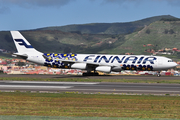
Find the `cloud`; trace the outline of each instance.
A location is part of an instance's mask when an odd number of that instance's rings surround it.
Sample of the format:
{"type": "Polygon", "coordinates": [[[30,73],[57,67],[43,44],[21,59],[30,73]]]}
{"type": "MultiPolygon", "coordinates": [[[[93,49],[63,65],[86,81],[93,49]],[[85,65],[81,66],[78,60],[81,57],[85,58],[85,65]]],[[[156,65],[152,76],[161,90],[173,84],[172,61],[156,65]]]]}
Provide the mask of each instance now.
{"type": "Polygon", "coordinates": [[[23,7],[35,7],[33,6],[40,7],[38,6],[43,7],[55,7],[53,6],[59,7],[63,6],[73,1],[77,1],[75,0],[0,0],[0,4],[11,5],[17,5],[23,7]]]}

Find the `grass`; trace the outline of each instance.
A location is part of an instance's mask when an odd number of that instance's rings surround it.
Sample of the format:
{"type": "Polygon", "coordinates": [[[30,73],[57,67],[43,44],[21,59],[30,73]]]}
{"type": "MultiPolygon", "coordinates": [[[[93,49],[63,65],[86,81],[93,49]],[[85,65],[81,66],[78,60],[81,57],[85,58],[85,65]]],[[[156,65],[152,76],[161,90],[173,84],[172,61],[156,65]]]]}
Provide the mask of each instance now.
{"type": "Polygon", "coordinates": [[[176,96],[158,96],[144,95],[140,96],[136,95],[135,96],[123,95],[116,95],[110,94],[112,95],[91,94],[63,93],[59,94],[51,93],[22,93],[20,92],[10,93],[0,92],[0,115],[7,115],[30,116],[72,116],[79,117],[77,116],[90,117],[119,117],[142,118],[173,118],[180,119],[180,113],[179,115],[180,107],[180,97],[176,96]]]}
{"type": "Polygon", "coordinates": [[[121,118],[117,117],[72,117],[56,116],[0,116],[0,120],[178,120],[176,119],[162,119],[164,118],[160,119],[142,118],[123,118],[119,117],[121,118]]]}
{"type": "Polygon", "coordinates": [[[119,79],[102,79],[86,78],[57,78],[59,77],[55,78],[57,77],[51,78],[43,78],[45,77],[41,78],[21,77],[0,77],[0,80],[5,80],[20,81],[52,81],[67,82],[116,82],[131,83],[159,83],[174,84],[180,84],[180,80],[176,80],[176,77],[174,77],[174,80],[153,80],[141,79],[143,80],[135,79],[127,79],[123,78],[119,79]]]}

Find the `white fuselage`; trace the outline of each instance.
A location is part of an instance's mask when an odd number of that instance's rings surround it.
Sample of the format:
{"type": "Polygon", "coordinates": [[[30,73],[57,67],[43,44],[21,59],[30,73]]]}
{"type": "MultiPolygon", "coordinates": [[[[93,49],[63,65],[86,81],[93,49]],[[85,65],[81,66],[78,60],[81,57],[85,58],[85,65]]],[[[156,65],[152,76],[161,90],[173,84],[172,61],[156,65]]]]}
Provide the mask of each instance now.
{"type": "Polygon", "coordinates": [[[87,70],[87,69],[100,71],[105,72],[117,71],[126,70],[145,70],[156,71],[169,69],[174,67],[178,65],[170,59],[165,57],[157,56],[134,55],[112,55],[94,54],[72,54],[74,55],[72,59],[71,54],[55,54],[53,53],[46,56],[52,60],[48,61],[47,59],[42,58],[42,52],[41,55],[37,55],[33,54],[27,56],[30,56],[26,59],[28,60],[35,63],[51,67],[64,68],[79,69],[87,70]],[[62,63],[60,62],[56,62],[57,60],[60,61],[71,60],[71,63],[68,63],[62,67],[62,63]],[[73,58],[75,58],[73,64],[73,58]],[[64,67],[67,66],[69,67],[64,67]]]}

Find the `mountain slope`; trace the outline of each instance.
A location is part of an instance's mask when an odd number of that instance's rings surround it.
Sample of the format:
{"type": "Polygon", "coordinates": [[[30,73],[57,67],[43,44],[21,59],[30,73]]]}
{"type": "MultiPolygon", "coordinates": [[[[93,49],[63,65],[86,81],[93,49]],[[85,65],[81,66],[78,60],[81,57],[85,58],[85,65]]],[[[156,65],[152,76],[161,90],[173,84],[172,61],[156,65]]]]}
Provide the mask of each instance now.
{"type": "Polygon", "coordinates": [[[144,52],[145,50],[150,49],[157,50],[165,48],[171,48],[171,49],[175,47],[179,49],[180,49],[180,21],[156,21],[148,26],[144,27],[141,31],[132,33],[125,36],[125,41],[122,45],[115,48],[115,51],[132,52],[135,54],[148,54],[144,52]],[[148,45],[146,44],[150,44],[153,46],[147,47],[143,47],[143,45],[148,45]]]}
{"type": "Polygon", "coordinates": [[[49,27],[37,29],[38,30],[60,30],[66,32],[71,32],[73,31],[78,32],[84,34],[82,33],[93,34],[124,34],[131,33],[136,30],[139,29],[143,28],[146,25],[148,25],[152,23],[153,22],[161,20],[163,18],[167,18],[165,19],[171,18],[175,18],[175,17],[168,15],[164,15],[162,16],[157,16],[144,19],[136,21],[131,22],[119,23],[97,23],[85,24],[75,25],[71,25],[56,27],[49,27]]]}

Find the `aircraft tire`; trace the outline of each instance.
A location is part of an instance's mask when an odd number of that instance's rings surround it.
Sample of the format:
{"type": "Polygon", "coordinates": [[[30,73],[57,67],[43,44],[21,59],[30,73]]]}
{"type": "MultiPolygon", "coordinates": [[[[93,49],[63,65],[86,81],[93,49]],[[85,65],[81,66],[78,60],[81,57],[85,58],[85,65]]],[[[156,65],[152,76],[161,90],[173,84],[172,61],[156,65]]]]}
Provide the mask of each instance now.
{"type": "Polygon", "coordinates": [[[99,76],[99,73],[83,73],[83,76],[99,76]]]}
{"type": "Polygon", "coordinates": [[[158,72],[157,77],[160,77],[162,75],[159,73],[158,72]]]}
{"type": "Polygon", "coordinates": [[[84,73],[81,75],[86,76],[87,76],[87,73],[84,73]]]}
{"type": "Polygon", "coordinates": [[[94,76],[99,76],[99,73],[94,73],[94,76]]]}

